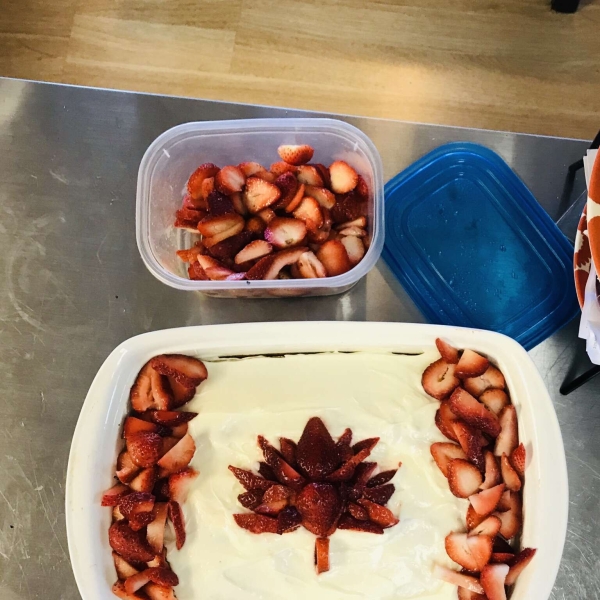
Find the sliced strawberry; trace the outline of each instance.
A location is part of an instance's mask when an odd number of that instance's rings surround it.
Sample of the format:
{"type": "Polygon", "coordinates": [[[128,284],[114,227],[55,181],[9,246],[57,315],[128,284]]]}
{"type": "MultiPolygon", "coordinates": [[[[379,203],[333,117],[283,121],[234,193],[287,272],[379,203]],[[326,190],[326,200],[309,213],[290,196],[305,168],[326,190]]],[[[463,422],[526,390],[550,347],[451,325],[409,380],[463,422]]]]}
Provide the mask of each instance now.
{"type": "Polygon", "coordinates": [[[305,184],[300,184],[296,191],[295,195],[291,198],[286,200],[285,211],[288,213],[292,213],[298,208],[302,201],[305,197],[305,184]]]}
{"type": "Polygon", "coordinates": [[[112,507],[117,506],[122,498],[131,493],[131,490],[125,485],[119,483],[104,492],[102,498],[101,502],[101,506],[106,507],[112,507]]]}
{"type": "Polygon", "coordinates": [[[469,571],[476,572],[480,572],[489,561],[492,553],[492,538],[482,535],[473,535],[469,536],[464,533],[450,533],[445,539],[445,548],[448,555],[451,559],[469,571]]]}
{"type": "Polygon", "coordinates": [[[459,445],[452,443],[447,443],[439,442],[431,445],[430,450],[432,456],[445,477],[448,477],[448,467],[451,460],[458,459],[467,460],[467,457],[465,453],[459,445]]]}
{"type": "Polygon", "coordinates": [[[466,498],[476,493],[483,480],[479,469],[470,463],[462,459],[455,459],[450,461],[448,468],[448,480],[451,492],[457,497],[462,498],[466,498]]]}
{"type": "Polygon", "coordinates": [[[429,395],[439,400],[443,400],[448,397],[458,386],[461,383],[455,375],[455,365],[447,363],[441,358],[427,367],[423,373],[421,382],[424,390],[429,395]]]}
{"type": "Polygon", "coordinates": [[[363,242],[360,238],[353,235],[348,235],[350,236],[343,237],[340,241],[346,250],[349,258],[352,265],[358,264],[362,259],[365,253],[365,248],[363,242]]]}
{"type": "Polygon", "coordinates": [[[480,395],[479,400],[492,412],[497,415],[499,415],[503,408],[510,403],[508,396],[504,390],[492,388],[487,390],[480,395]]]}
{"type": "Polygon", "coordinates": [[[503,483],[489,489],[481,491],[469,496],[470,503],[478,514],[484,516],[491,514],[496,509],[505,489],[505,485],[503,483]]]}
{"type": "Polygon", "coordinates": [[[459,441],[454,430],[454,424],[459,420],[450,408],[448,401],[442,401],[439,408],[436,412],[435,419],[435,424],[444,436],[454,441],[459,441]]]}
{"type": "Polygon", "coordinates": [[[480,523],[469,531],[469,535],[482,535],[490,537],[493,540],[499,531],[501,526],[501,522],[499,518],[493,515],[491,515],[486,518],[480,523]]]}
{"type": "Polygon", "coordinates": [[[305,223],[299,219],[276,217],[268,225],[264,233],[265,239],[268,242],[274,247],[280,249],[289,248],[301,244],[306,236],[307,231],[305,223]]]}
{"type": "Polygon", "coordinates": [[[248,491],[238,495],[238,500],[242,506],[250,510],[254,510],[258,506],[261,504],[264,493],[262,490],[254,490],[248,491]]]}
{"type": "Polygon", "coordinates": [[[297,509],[292,506],[288,506],[280,512],[277,518],[277,533],[281,535],[285,533],[289,533],[298,529],[302,522],[302,517],[297,509]]]}
{"type": "Polygon", "coordinates": [[[154,583],[150,583],[145,586],[143,590],[150,600],[177,600],[177,599],[171,587],[166,587],[158,585],[154,583]]]}
{"type": "MultiPolygon", "coordinates": [[[[232,230],[232,228],[239,228],[239,230],[234,233],[238,233],[243,229],[244,223],[244,219],[238,214],[234,212],[225,214],[221,214],[217,216],[207,216],[199,222],[197,228],[200,233],[207,238],[216,239],[216,237],[225,232],[232,230]],[[241,223],[241,229],[239,227],[241,223]]],[[[222,238],[217,241],[219,241],[226,238],[222,238]]]]}
{"type": "Polygon", "coordinates": [[[179,584],[179,580],[176,574],[168,567],[153,567],[145,570],[145,572],[149,577],[150,581],[160,586],[169,587],[177,586],[179,584]]]}
{"type": "Polygon", "coordinates": [[[266,230],[266,225],[268,225],[271,221],[277,217],[277,214],[271,209],[269,207],[258,212],[257,215],[265,224],[265,228],[266,230]]]}
{"type": "Polygon", "coordinates": [[[342,507],[341,500],[334,486],[329,484],[321,483],[310,483],[303,488],[296,498],[296,506],[302,517],[303,526],[317,536],[327,536],[334,525],[342,507]]]}
{"type": "MultiPolygon", "coordinates": [[[[314,149],[309,145],[282,145],[278,147],[278,154],[282,160],[289,164],[297,166],[306,164],[311,160],[314,154],[314,149]]],[[[273,166],[271,166],[271,170],[273,170],[273,166]]]]}
{"type": "Polygon", "coordinates": [[[355,237],[362,238],[366,237],[367,233],[364,229],[358,227],[352,226],[353,227],[348,227],[344,229],[339,229],[337,230],[340,236],[349,237],[355,237]]]}
{"type": "Polygon", "coordinates": [[[493,437],[497,437],[500,432],[500,424],[497,416],[462,388],[456,388],[449,399],[451,410],[460,418],[470,425],[488,434],[493,437]]]}
{"type": "Polygon", "coordinates": [[[342,274],[350,270],[353,266],[344,245],[339,240],[329,240],[320,247],[317,253],[317,257],[323,265],[328,275],[332,277],[342,274]]]}
{"type": "Polygon", "coordinates": [[[159,502],[155,504],[153,511],[154,520],[147,525],[147,540],[154,552],[157,554],[162,551],[164,543],[164,535],[168,510],[168,504],[165,502],[159,502]]]}
{"type": "Polygon", "coordinates": [[[399,521],[388,508],[365,498],[358,499],[358,504],[367,510],[370,521],[371,521],[384,528],[388,528],[396,525],[399,521]]]}
{"type": "Polygon", "coordinates": [[[214,176],[212,176],[204,179],[201,186],[201,194],[203,202],[202,205],[203,209],[209,195],[215,190],[215,183],[214,176]]]}
{"type": "MultiPolygon", "coordinates": [[[[190,177],[187,183],[187,189],[192,201],[199,201],[202,197],[202,185],[205,179],[213,177],[219,172],[219,168],[215,165],[211,163],[205,163],[197,168],[190,177]]],[[[196,206],[200,204],[194,202],[196,206]]]]}
{"type": "Polygon", "coordinates": [[[475,528],[484,521],[486,517],[478,514],[470,504],[469,504],[466,515],[466,520],[467,528],[469,531],[475,528]]]}
{"type": "Polygon", "coordinates": [[[518,447],[514,449],[510,456],[510,460],[511,464],[516,472],[523,478],[525,474],[526,462],[526,450],[522,442],[518,447]]]}
{"type": "Polygon", "coordinates": [[[152,387],[151,376],[152,368],[148,361],[142,368],[138,374],[130,391],[130,401],[133,409],[140,413],[154,406],[154,398],[152,392],[152,387]]]}
{"type": "Polygon", "coordinates": [[[316,538],[315,547],[315,561],[316,571],[318,575],[324,572],[329,571],[330,567],[329,560],[329,538],[316,538]]]}
{"type": "Polygon", "coordinates": [[[265,479],[247,470],[241,469],[230,465],[228,468],[235,476],[245,489],[249,491],[254,490],[259,490],[266,491],[275,483],[265,479]]]}
{"type": "Polygon", "coordinates": [[[247,514],[234,514],[233,516],[238,526],[251,532],[256,534],[267,533],[271,533],[275,534],[278,533],[278,519],[253,513],[247,514]]]}
{"type": "Polygon", "coordinates": [[[151,384],[152,390],[152,394],[154,401],[153,407],[160,410],[167,410],[171,408],[173,398],[167,377],[159,373],[153,368],[150,373],[151,384]]]}
{"type": "Polygon", "coordinates": [[[516,492],[520,490],[522,485],[521,480],[518,474],[512,466],[506,454],[503,453],[500,460],[501,464],[501,469],[502,477],[507,489],[516,492]]]}
{"type": "Polygon", "coordinates": [[[246,245],[234,258],[236,264],[242,264],[262,258],[272,252],[273,248],[271,244],[264,240],[255,240],[246,245]]]}
{"type": "MultiPolygon", "coordinates": [[[[173,448],[183,436],[179,437],[171,436],[167,436],[162,438],[162,443],[161,456],[163,456],[173,448]]],[[[183,424],[186,426],[187,428],[187,424],[183,424]]]]}
{"type": "Polygon", "coordinates": [[[141,533],[133,531],[125,522],[118,522],[112,524],[109,530],[109,541],[111,548],[126,560],[131,563],[151,561],[154,557],[154,553],[141,533]]]}
{"type": "Polygon", "coordinates": [[[443,567],[435,564],[433,572],[434,577],[451,584],[461,587],[478,594],[483,594],[484,591],[477,578],[443,567]]]}
{"type": "Polygon", "coordinates": [[[285,209],[294,198],[298,190],[299,184],[295,175],[290,172],[286,172],[275,179],[274,184],[280,189],[281,193],[280,199],[273,206],[274,210],[285,209]]]}
{"type": "Polygon", "coordinates": [[[458,587],[458,600],[487,600],[486,595],[476,593],[469,590],[463,587],[458,587]]]}
{"type": "Polygon", "coordinates": [[[272,516],[277,516],[289,503],[292,492],[290,489],[282,485],[273,485],[264,493],[261,504],[254,509],[256,513],[272,516]]]}
{"type": "Polygon", "coordinates": [[[182,383],[174,377],[168,377],[169,384],[173,395],[173,404],[172,408],[178,408],[182,406],[192,399],[196,392],[196,386],[191,386],[187,385],[190,380],[185,379],[185,383],[182,383]]]}
{"type": "Polygon", "coordinates": [[[331,189],[337,194],[344,194],[352,191],[357,186],[358,180],[358,175],[354,169],[344,161],[335,161],[330,165],[329,169],[331,185],[331,189]]]}
{"type": "Polygon", "coordinates": [[[305,247],[299,247],[279,251],[279,252],[269,255],[261,259],[250,269],[246,272],[246,278],[250,280],[255,280],[259,279],[270,280],[276,279],[280,272],[284,267],[295,263],[308,249],[305,247]]]}
{"type": "Polygon", "coordinates": [[[378,487],[383,485],[387,483],[392,480],[397,473],[398,469],[392,469],[390,470],[382,471],[370,479],[366,482],[367,487],[378,487]]]}
{"type": "Polygon", "coordinates": [[[331,210],[331,216],[334,223],[339,224],[354,220],[359,218],[365,214],[364,207],[360,199],[353,193],[348,194],[336,197],[336,204],[331,210]]]}
{"type": "Polygon", "coordinates": [[[281,437],[279,438],[280,446],[280,450],[281,454],[286,462],[295,468],[296,466],[296,460],[297,444],[293,441],[288,438],[281,437]]]}
{"type": "Polygon", "coordinates": [[[121,498],[119,502],[119,508],[124,517],[129,520],[140,514],[145,513],[152,512],[154,507],[155,499],[152,494],[148,493],[133,492],[121,498]]]}
{"type": "Polygon", "coordinates": [[[113,559],[118,578],[123,581],[139,572],[123,558],[120,555],[113,551],[112,554],[113,559]]]}
{"type": "Polygon", "coordinates": [[[170,500],[168,504],[168,516],[172,523],[175,532],[176,544],[177,549],[180,550],[185,543],[186,537],[184,516],[180,505],[177,501],[170,500]]]}
{"type": "Polygon", "coordinates": [[[204,246],[199,242],[189,249],[179,250],[176,253],[183,262],[190,263],[197,261],[198,256],[204,252],[204,246]]]}
{"type": "MultiPolygon", "coordinates": [[[[184,437],[188,431],[189,428],[187,423],[183,423],[183,424],[172,427],[172,437],[176,439],[180,439],[184,437]]],[[[163,447],[164,454],[171,449],[163,447]]]]}
{"type": "Polygon", "coordinates": [[[488,599],[489,600],[506,600],[505,582],[509,571],[509,566],[502,564],[491,564],[483,567],[480,577],[480,582],[488,599]]]}
{"type": "Polygon", "coordinates": [[[168,427],[173,427],[191,421],[199,414],[194,412],[174,411],[150,411],[150,417],[154,423],[168,427]]]}
{"type": "Polygon", "coordinates": [[[463,386],[469,393],[478,398],[485,391],[490,388],[505,389],[505,380],[503,375],[497,368],[492,365],[490,365],[483,375],[477,377],[467,378],[463,380],[463,386]]]}
{"type": "Polygon", "coordinates": [[[535,555],[537,550],[529,548],[525,548],[509,562],[509,571],[504,584],[508,586],[514,585],[518,577],[524,569],[531,561],[535,555]]]}
{"type": "Polygon", "coordinates": [[[487,442],[479,430],[474,429],[462,421],[454,421],[453,425],[455,434],[461,447],[467,456],[467,459],[475,465],[483,473],[485,469],[485,459],[482,448],[487,442]]]}
{"type": "Polygon", "coordinates": [[[211,268],[205,270],[206,274],[210,280],[218,281],[229,280],[237,280],[243,278],[243,274],[241,275],[223,266],[211,268]]]}
{"type": "Polygon", "coordinates": [[[156,464],[161,456],[162,442],[161,438],[157,433],[146,431],[140,431],[136,433],[129,435],[126,440],[127,450],[133,462],[138,466],[142,468],[147,468],[156,464]]]}
{"type": "Polygon", "coordinates": [[[312,417],[307,423],[304,429],[297,446],[296,455],[296,459],[300,470],[306,475],[313,479],[321,480],[334,471],[339,463],[339,458],[336,445],[322,420],[317,417],[312,417]]]}
{"type": "Polygon", "coordinates": [[[337,523],[337,528],[343,530],[350,530],[378,534],[384,534],[384,529],[379,525],[370,521],[360,520],[357,519],[348,514],[343,514],[337,523]]]}
{"type": "Polygon", "coordinates": [[[260,461],[259,466],[258,473],[267,480],[271,482],[278,482],[274,472],[272,468],[263,461],[260,461]]]}
{"type": "Polygon", "coordinates": [[[123,582],[118,581],[112,586],[111,590],[114,595],[122,600],[142,600],[142,597],[136,594],[132,594],[126,591],[125,587],[123,582]]]}
{"type": "Polygon", "coordinates": [[[436,338],[435,342],[438,350],[442,358],[446,363],[451,364],[457,364],[459,361],[459,351],[453,346],[444,340],[440,338],[436,338]]]}
{"type": "Polygon", "coordinates": [[[176,213],[176,219],[174,223],[174,227],[188,230],[194,233],[197,233],[197,226],[200,221],[207,216],[205,211],[189,209],[179,209],[176,213]]]}
{"type": "Polygon", "coordinates": [[[125,518],[120,511],[118,505],[113,507],[112,514],[112,522],[125,520],[125,518]]]}
{"type": "Polygon", "coordinates": [[[361,175],[358,175],[358,180],[357,184],[356,189],[357,194],[366,201],[370,197],[368,185],[365,180],[361,175]]]}
{"type": "Polygon", "coordinates": [[[460,358],[455,371],[456,375],[460,378],[466,378],[477,377],[484,374],[489,366],[489,360],[477,353],[469,349],[465,349],[460,358]]]}
{"type": "Polygon", "coordinates": [[[161,457],[157,464],[160,468],[160,476],[163,477],[183,470],[188,466],[194,455],[196,448],[194,440],[188,433],[171,449],[165,455],[161,457]]]}
{"type": "Polygon", "coordinates": [[[244,173],[238,167],[230,165],[222,168],[215,176],[215,188],[220,192],[227,195],[236,192],[240,192],[242,189],[246,180],[244,173]]]}
{"type": "Polygon", "coordinates": [[[198,262],[194,262],[189,265],[188,270],[188,275],[189,279],[194,280],[199,280],[204,281],[209,280],[204,270],[198,262]]]}
{"type": "Polygon", "coordinates": [[[328,168],[324,165],[320,163],[314,163],[310,165],[315,167],[319,173],[324,183],[324,187],[330,188],[330,181],[329,172],[328,168]]]}
{"type": "Polygon", "coordinates": [[[490,561],[492,563],[501,563],[508,564],[516,556],[512,553],[503,553],[493,552],[490,561]]]}
{"type": "MultiPolygon", "coordinates": [[[[292,467],[284,460],[279,452],[262,436],[258,436],[258,441],[259,445],[263,451],[266,463],[271,467],[278,481],[284,485],[296,490],[301,488],[305,481],[301,474],[292,467]]],[[[299,453],[297,458],[300,465],[299,453]]]]}
{"type": "Polygon", "coordinates": [[[497,459],[491,451],[486,451],[484,455],[485,457],[485,476],[483,484],[479,487],[483,490],[489,489],[501,483],[503,481],[497,459]]]}
{"type": "Polygon", "coordinates": [[[150,422],[134,417],[129,416],[125,419],[123,431],[123,437],[126,439],[140,432],[146,432],[159,433],[160,429],[155,423],[150,422]]]}
{"type": "Polygon", "coordinates": [[[298,181],[306,186],[321,187],[325,184],[318,170],[314,166],[308,165],[303,165],[298,167],[296,174],[298,181]]]}
{"type": "MultiPolygon", "coordinates": [[[[367,219],[365,216],[361,216],[353,220],[342,223],[336,226],[335,230],[340,231],[352,227],[357,227],[363,229],[367,226],[367,219]]],[[[458,355],[455,361],[458,362],[458,355]]],[[[444,359],[448,362],[452,362],[451,361],[444,359]]],[[[441,358],[444,358],[443,354],[441,358]]]]}
{"type": "Polygon", "coordinates": [[[220,192],[215,190],[208,195],[207,200],[208,213],[212,217],[235,213],[234,207],[230,197],[220,192]]]}
{"type": "Polygon", "coordinates": [[[355,471],[361,462],[365,460],[369,455],[378,442],[380,438],[370,438],[354,445],[352,449],[355,454],[340,467],[326,478],[329,481],[348,481],[356,474],[355,471]]]}
{"type": "Polygon", "coordinates": [[[323,278],[327,276],[325,268],[313,252],[309,251],[304,253],[298,258],[297,266],[299,273],[302,278],[323,278]]]}
{"type": "Polygon", "coordinates": [[[496,440],[494,451],[495,456],[502,456],[503,453],[509,457],[519,444],[518,433],[518,424],[516,410],[514,405],[507,405],[502,411],[499,418],[499,422],[501,431],[496,440]]]}
{"type": "Polygon", "coordinates": [[[240,215],[244,217],[248,216],[248,211],[243,201],[243,195],[239,192],[235,192],[229,196],[232,202],[235,212],[240,215]]]}
{"type": "Polygon", "coordinates": [[[266,208],[276,203],[281,196],[281,190],[275,185],[257,177],[249,177],[246,182],[243,198],[244,202],[250,213],[257,213],[266,208]]]}
{"type": "Polygon", "coordinates": [[[197,386],[208,377],[208,372],[203,362],[196,358],[189,356],[178,354],[164,354],[153,358],[151,362],[154,369],[163,374],[173,378],[180,383],[188,388],[192,388],[197,386]]]}
{"type": "Polygon", "coordinates": [[[367,487],[363,492],[363,497],[366,499],[381,505],[385,505],[390,499],[395,492],[395,488],[394,484],[389,483],[374,487],[367,487]]]}
{"type": "Polygon", "coordinates": [[[321,209],[317,200],[309,196],[305,196],[293,212],[294,217],[302,221],[309,230],[315,230],[320,228],[323,224],[323,214],[321,209]]]}
{"type": "Polygon", "coordinates": [[[155,466],[141,470],[140,473],[128,484],[133,491],[142,492],[152,492],[158,476],[157,470],[155,466]]]}
{"type": "Polygon", "coordinates": [[[263,166],[256,162],[243,162],[238,165],[238,167],[246,177],[263,174],[268,172],[263,166]]]}
{"type": "Polygon", "coordinates": [[[305,195],[311,197],[318,201],[319,206],[329,209],[334,208],[336,201],[335,195],[327,189],[325,187],[321,187],[308,184],[305,187],[305,195]]]}
{"type": "Polygon", "coordinates": [[[372,474],[377,467],[377,463],[373,462],[362,462],[356,466],[353,477],[353,482],[354,486],[361,489],[366,486],[372,474]]]}
{"type": "Polygon", "coordinates": [[[287,172],[296,173],[296,167],[293,165],[283,161],[279,161],[281,162],[272,163],[269,169],[272,174],[278,177],[287,172]]]}
{"type": "Polygon", "coordinates": [[[215,258],[224,261],[232,258],[244,247],[255,239],[256,235],[249,231],[242,231],[239,233],[227,238],[220,242],[210,247],[209,252],[215,258]]]}
{"type": "Polygon", "coordinates": [[[145,585],[151,581],[148,575],[144,570],[135,574],[131,576],[126,580],[124,584],[125,590],[129,593],[133,594],[145,585]]]}
{"type": "Polygon", "coordinates": [[[510,496],[508,496],[509,506],[508,510],[502,510],[507,506],[502,504],[505,502],[505,498],[502,499],[498,507],[500,512],[493,513],[501,520],[501,526],[500,533],[504,538],[508,540],[514,537],[520,530],[522,526],[522,502],[518,493],[512,492],[504,492],[510,496]]]}
{"type": "Polygon", "coordinates": [[[192,483],[199,476],[198,472],[191,468],[187,468],[180,472],[169,476],[169,498],[182,504],[184,503],[192,483]]]}
{"type": "Polygon", "coordinates": [[[351,502],[348,505],[348,511],[352,517],[358,520],[365,521],[369,519],[369,514],[366,508],[355,503],[351,502]]]}

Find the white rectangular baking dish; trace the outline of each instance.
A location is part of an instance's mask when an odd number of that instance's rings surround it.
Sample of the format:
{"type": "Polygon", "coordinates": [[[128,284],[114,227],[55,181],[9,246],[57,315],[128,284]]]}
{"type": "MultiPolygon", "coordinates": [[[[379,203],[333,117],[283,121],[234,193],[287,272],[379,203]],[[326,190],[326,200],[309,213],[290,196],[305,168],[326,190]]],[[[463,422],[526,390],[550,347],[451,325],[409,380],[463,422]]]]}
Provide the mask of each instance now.
{"type": "Polygon", "coordinates": [[[110,511],[100,506],[101,493],[112,485],[122,419],[127,411],[129,389],[137,372],[148,359],[160,353],[185,353],[209,360],[220,356],[324,351],[377,350],[414,353],[433,346],[436,337],[443,337],[459,347],[468,347],[487,355],[503,372],[518,413],[520,438],[527,448],[528,462],[524,492],[525,521],[522,545],[538,549],[535,559],[519,578],[511,600],[548,600],[560,565],[566,532],[568,511],[568,489],[566,464],[561,434],[552,402],[540,376],[525,350],[513,340],[500,334],[481,330],[420,324],[354,322],[284,322],[200,326],[152,332],[127,340],[114,350],[97,373],[83,405],[74,435],[68,465],[66,495],[66,523],[71,562],[83,600],[114,600],[110,588],[116,579],[107,534],[110,523],[110,511]]]}

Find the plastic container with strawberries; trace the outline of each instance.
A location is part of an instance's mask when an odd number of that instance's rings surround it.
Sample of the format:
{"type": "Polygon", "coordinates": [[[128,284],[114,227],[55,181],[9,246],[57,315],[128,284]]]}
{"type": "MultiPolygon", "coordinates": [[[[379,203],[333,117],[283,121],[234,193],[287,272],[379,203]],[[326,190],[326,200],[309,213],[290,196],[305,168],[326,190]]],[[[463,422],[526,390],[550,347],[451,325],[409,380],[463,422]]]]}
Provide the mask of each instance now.
{"type": "MultiPolygon", "coordinates": [[[[351,288],[375,265],[381,253],[384,239],[383,208],[383,179],[381,159],[373,143],[358,129],[344,122],[331,119],[259,119],[187,123],[166,131],[151,144],[143,157],[138,174],[136,228],[138,248],[147,267],[156,278],[174,288],[200,292],[217,297],[276,297],[328,295],[341,293],[351,288]],[[271,205],[258,215],[251,210],[244,215],[244,235],[257,219],[264,218],[267,231],[258,234],[258,244],[237,250],[238,261],[248,256],[255,257],[248,270],[260,260],[260,255],[270,244],[277,261],[267,260],[276,263],[268,271],[271,278],[279,263],[284,265],[276,278],[263,279],[252,277],[261,265],[248,276],[234,262],[235,256],[227,257],[225,264],[200,242],[203,238],[193,222],[188,228],[175,226],[177,210],[187,207],[188,179],[201,164],[212,163],[220,167],[231,166],[236,169],[244,164],[258,163],[267,169],[282,161],[277,149],[283,145],[307,145],[315,149],[310,164],[319,169],[326,167],[323,179],[327,178],[327,168],[334,163],[347,165],[358,174],[363,200],[363,226],[333,220],[329,255],[339,251],[345,260],[344,247],[352,260],[352,246],[345,237],[358,231],[364,255],[343,273],[324,277],[321,263],[315,256],[326,262],[329,254],[311,237],[310,204],[324,201],[319,196],[319,186],[305,185],[314,197],[293,211],[294,205],[289,202],[287,213],[281,208],[269,217],[270,210],[282,205],[271,205]],[[201,276],[196,279],[179,251],[194,248],[199,241],[204,256],[196,266],[201,276]],[[276,243],[286,243],[286,235],[294,236],[305,224],[309,228],[305,240],[287,249],[276,243]],[[305,245],[306,253],[299,262],[285,265],[285,254],[305,245]]],[[[204,221],[201,230],[215,232],[213,243],[220,244],[221,229],[229,226],[227,214],[211,213],[211,202],[204,197],[189,209],[201,211],[204,221]]],[[[236,171],[214,176],[214,193],[230,184],[236,186],[236,171]]],[[[251,178],[261,177],[250,172],[246,177],[241,193],[229,195],[235,206],[243,196],[247,208],[246,187],[251,178]]],[[[267,180],[253,181],[259,195],[276,183],[269,171],[267,180]]],[[[343,198],[343,194],[335,194],[336,202],[343,198]]],[[[296,174],[299,185],[304,178],[296,174]]],[[[230,218],[240,220],[237,212],[230,218]]]]}

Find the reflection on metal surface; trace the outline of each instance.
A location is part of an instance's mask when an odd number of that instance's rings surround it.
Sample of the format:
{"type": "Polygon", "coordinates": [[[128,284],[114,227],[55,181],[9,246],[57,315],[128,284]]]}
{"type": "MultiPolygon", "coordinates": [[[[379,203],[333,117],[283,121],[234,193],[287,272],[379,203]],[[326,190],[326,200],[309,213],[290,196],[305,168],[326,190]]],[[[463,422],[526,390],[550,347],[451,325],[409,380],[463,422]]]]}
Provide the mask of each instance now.
{"type": "MultiPolygon", "coordinates": [[[[4,80],[0,80],[0,343],[2,349],[0,411],[0,595],[3,600],[45,598],[67,600],[79,598],[67,556],[64,522],[64,479],[71,437],[86,391],[103,360],[123,339],[151,330],[197,324],[275,320],[330,320],[423,321],[420,315],[381,261],[368,277],[343,296],[281,300],[222,300],[174,290],[162,285],[147,272],[139,256],[134,233],[135,193],[138,164],[148,144],[161,132],[179,123],[194,120],[308,115],[297,111],[4,80]]],[[[557,392],[574,353],[576,325],[572,324],[531,352],[554,399],[562,427],[570,470],[571,498],[570,526],[562,566],[552,600],[596,598],[600,584],[600,521],[597,499],[600,495],[600,403],[596,401],[600,385],[598,379],[564,399],[557,392]]],[[[560,214],[559,199],[567,166],[581,157],[588,144],[580,141],[356,118],[344,118],[370,135],[382,155],[386,180],[434,147],[449,141],[468,140],[494,148],[513,167],[554,219],[560,214]]]]}

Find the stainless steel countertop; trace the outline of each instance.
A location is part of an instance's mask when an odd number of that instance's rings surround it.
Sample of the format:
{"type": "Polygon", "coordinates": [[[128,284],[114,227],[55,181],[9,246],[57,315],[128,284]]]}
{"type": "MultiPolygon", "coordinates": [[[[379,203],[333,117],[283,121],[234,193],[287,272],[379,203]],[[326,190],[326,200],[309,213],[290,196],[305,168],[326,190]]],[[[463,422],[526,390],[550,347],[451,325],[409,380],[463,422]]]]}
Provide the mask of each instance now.
{"type": "MultiPolygon", "coordinates": [[[[422,317],[381,261],[369,276],[344,296],[279,300],[219,300],[167,288],[149,274],[139,257],[133,230],[137,169],[145,149],[158,134],[179,123],[198,120],[307,115],[299,111],[71,87],[0,79],[0,336],[2,393],[0,397],[0,599],[5,600],[68,600],[80,598],[70,569],[64,520],[64,484],[70,442],[82,402],[98,368],[115,346],[131,336],[152,330],[198,324],[272,320],[361,320],[421,322],[422,317]]],[[[585,366],[575,321],[531,352],[553,398],[563,432],[570,479],[570,520],[563,560],[552,598],[585,600],[600,597],[600,408],[600,377],[565,398],[557,390],[571,365],[585,366]]],[[[579,174],[571,197],[564,189],[567,165],[581,157],[588,144],[582,141],[359,118],[342,117],[369,135],[382,155],[386,180],[438,144],[463,139],[480,143],[498,152],[518,173],[553,219],[560,215],[570,197],[575,198],[584,187],[579,174]]]]}

